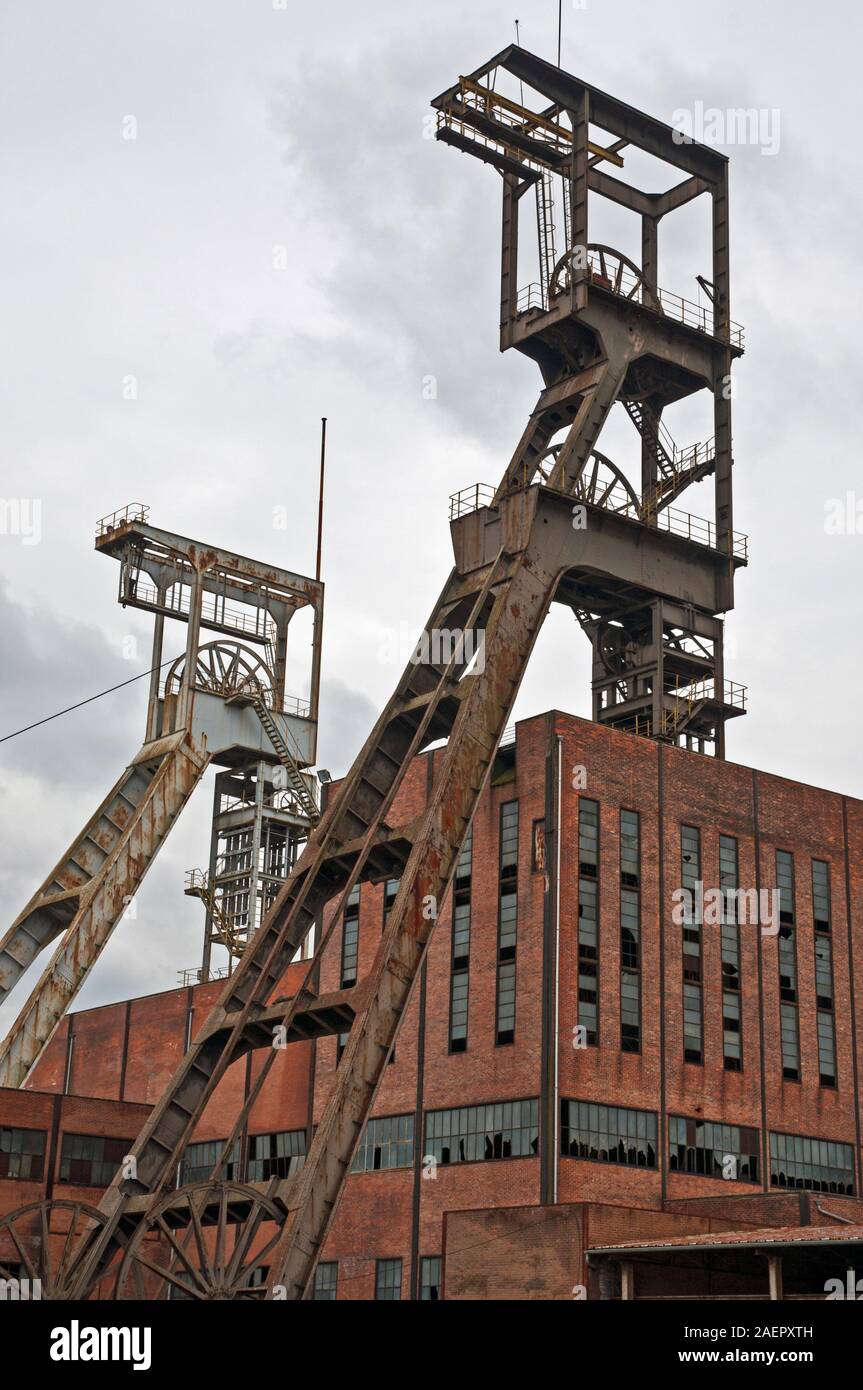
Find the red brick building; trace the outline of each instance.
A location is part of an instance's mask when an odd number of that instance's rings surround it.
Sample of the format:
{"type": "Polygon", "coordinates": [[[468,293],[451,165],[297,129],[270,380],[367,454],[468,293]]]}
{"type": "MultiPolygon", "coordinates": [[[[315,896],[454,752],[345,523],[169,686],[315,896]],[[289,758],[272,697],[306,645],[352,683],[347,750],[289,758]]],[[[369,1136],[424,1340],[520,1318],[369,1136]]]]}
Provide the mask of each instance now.
{"type": "MultiPolygon", "coordinates": [[[[788,1227],[799,1250],[800,1229],[862,1222],[860,1050],[854,1002],[863,994],[863,802],[549,712],[521,723],[499,753],[432,942],[318,1269],[318,1297],[449,1298],[616,1296],[627,1247],[642,1241],[638,1257],[696,1235],[684,1260],[686,1287],[721,1297],[724,1289],[765,1293],[767,1267],[711,1233],[788,1227]]],[[[24,1092],[0,1092],[0,1212],[45,1195],[75,1193],[95,1202],[107,1168],[134,1136],[221,986],[215,983],[77,1013],[66,1019],[24,1092]]],[[[293,1044],[279,1056],[252,1113],[232,1175],[256,1182],[300,1164],[338,1062],[340,1038],[293,1044]]],[[[365,884],[333,934],[318,984],[327,993],[363,980],[379,943],[394,884],[365,884]]],[[[207,1176],[260,1060],[254,1054],[233,1067],[214,1096],[186,1159],[184,1179],[207,1176]]],[[[396,812],[401,823],[423,810],[437,751],[418,757],[399,793],[396,812]]],[[[792,1279],[807,1275],[789,1259],[792,1279]]]]}

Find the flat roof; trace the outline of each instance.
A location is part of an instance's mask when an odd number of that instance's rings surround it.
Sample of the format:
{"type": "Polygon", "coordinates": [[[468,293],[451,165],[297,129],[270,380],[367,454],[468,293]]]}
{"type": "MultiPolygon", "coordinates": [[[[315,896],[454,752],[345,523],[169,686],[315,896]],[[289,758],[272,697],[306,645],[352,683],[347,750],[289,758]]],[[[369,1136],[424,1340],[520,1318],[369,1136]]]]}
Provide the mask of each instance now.
{"type": "Polygon", "coordinates": [[[587,1254],[604,1255],[649,1253],[684,1253],[689,1250],[706,1250],[746,1249],[768,1245],[792,1246],[863,1243],[863,1224],[839,1224],[828,1226],[773,1227],[741,1231],[715,1232],[684,1236],[671,1240],[667,1237],[642,1239],[618,1245],[596,1245],[588,1247],[587,1254]]]}

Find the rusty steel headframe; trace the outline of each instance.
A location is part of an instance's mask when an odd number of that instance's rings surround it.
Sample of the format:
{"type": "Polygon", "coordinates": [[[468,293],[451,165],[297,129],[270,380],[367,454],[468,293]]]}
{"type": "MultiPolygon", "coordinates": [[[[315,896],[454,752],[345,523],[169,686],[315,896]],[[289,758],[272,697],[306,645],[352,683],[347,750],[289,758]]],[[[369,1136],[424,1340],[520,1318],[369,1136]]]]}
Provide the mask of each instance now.
{"type": "MultiPolygon", "coordinates": [[[[721,614],[732,606],[734,569],[746,560],[732,531],[730,369],[743,337],[729,317],[727,161],[705,146],[678,142],[672,129],[513,46],[437,98],[440,139],[494,167],[502,176],[501,340],[537,361],[544,389],[500,483],[452,512],[455,564],[423,633],[480,633],[481,647],[420,642],[371,734],[132,1148],[134,1178],[117,1175],[99,1205],[100,1223],[75,1263],[74,1294],[85,1298],[141,1226],[158,1216],[184,1224],[199,1198],[170,1190],[179,1160],[216,1086],[232,1062],[253,1048],[269,1051],[211,1176],[217,1182],[275,1056],[273,1039],[351,1032],[305,1166],[295,1178],[271,1182],[259,1207],[279,1232],[268,1244],[269,1298],[304,1298],[449,887],[461,845],[484,786],[540,627],[552,601],[569,605],[594,645],[594,718],[635,733],[724,753],[724,722],[738,711],[725,695],[721,614]],[[356,883],[401,880],[370,976],[327,1002],[315,999],[316,968],[356,883]],[[665,215],[706,192],[712,201],[711,311],[693,319],[686,302],[656,285],[658,223],[665,215]],[[588,240],[588,194],[611,198],[642,219],[642,264],[588,240]],[[713,397],[714,434],[710,447],[679,451],[661,424],[664,407],[704,389],[713,397]],[[426,811],[411,824],[390,823],[394,799],[414,756],[441,739],[426,811]],[[640,436],[641,487],[595,448],[604,423],[620,402],[640,436]],[[683,171],[687,178],[664,192],[646,194],[599,169],[603,162],[620,169],[631,145],[683,171]],[[529,187],[536,190],[541,282],[537,298],[518,293],[518,205],[529,187]],[[714,476],[716,517],[704,530],[675,520],[670,504],[692,483],[714,476]],[[279,981],[316,921],[324,927],[303,983],[289,1000],[278,999],[279,981]],[[566,244],[558,257],[550,224],[553,180],[559,178],[566,244]],[[502,73],[541,99],[532,109],[503,90],[502,73]]],[[[238,1265],[235,1279],[220,1276],[218,1297],[248,1297],[249,1269],[238,1265]]]]}

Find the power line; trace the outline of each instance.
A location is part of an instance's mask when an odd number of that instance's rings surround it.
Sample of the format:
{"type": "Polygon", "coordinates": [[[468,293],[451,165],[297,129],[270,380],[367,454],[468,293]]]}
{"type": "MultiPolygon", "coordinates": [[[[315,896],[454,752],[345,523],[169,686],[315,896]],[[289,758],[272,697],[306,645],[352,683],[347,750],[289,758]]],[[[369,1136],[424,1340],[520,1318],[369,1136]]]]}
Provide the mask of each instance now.
{"type": "Polygon", "coordinates": [[[172,663],[178,658],[172,657],[159,665],[148,669],[122,682],[42,719],[0,738],[0,743],[5,742],[97,700],[108,694],[135,682],[172,663]]]}

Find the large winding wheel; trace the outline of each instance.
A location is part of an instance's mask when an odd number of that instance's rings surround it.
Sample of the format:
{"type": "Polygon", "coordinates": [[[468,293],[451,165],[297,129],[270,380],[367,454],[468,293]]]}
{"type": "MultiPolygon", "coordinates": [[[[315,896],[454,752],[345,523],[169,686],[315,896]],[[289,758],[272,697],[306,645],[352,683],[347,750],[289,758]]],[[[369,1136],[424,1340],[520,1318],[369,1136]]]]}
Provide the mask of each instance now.
{"type": "MultiPolygon", "coordinates": [[[[588,278],[591,284],[662,313],[662,306],[657,293],[645,283],[642,269],[624,254],[609,246],[597,243],[586,246],[588,278]]],[[[577,248],[568,249],[556,264],[552,273],[549,288],[550,299],[561,293],[569,291],[572,281],[572,260],[577,248]]]]}
{"type": "Polygon", "coordinates": [[[0,1219],[0,1280],[18,1284],[20,1297],[45,1301],[65,1301],[71,1298],[109,1296],[109,1287],[116,1275],[116,1266],[110,1267],[83,1296],[76,1291],[77,1278],[81,1263],[106,1219],[99,1210],[85,1203],[68,1199],[52,1199],[25,1205],[0,1219]],[[25,1292],[21,1284],[25,1279],[28,1285],[25,1292]]]}
{"type": "MultiPolygon", "coordinates": [[[[200,647],[196,653],[194,683],[196,689],[211,692],[227,698],[244,694],[266,700],[271,695],[273,682],[270,670],[253,649],[241,643],[214,641],[200,647]]],[[[170,667],[166,681],[166,692],[170,694],[179,690],[185,671],[185,654],[170,667]]]]}
{"type": "MultiPolygon", "coordinates": [[[[641,504],[637,493],[625,475],[608,457],[595,450],[589,457],[570,494],[576,499],[607,510],[637,517],[641,517],[641,504]]],[[[552,473],[562,444],[556,444],[549,447],[537,461],[534,479],[546,484],[552,473]]]]}
{"type": "Polygon", "coordinates": [[[137,1228],[124,1253],[115,1290],[117,1299],[246,1300],[261,1300],[267,1292],[268,1256],[278,1240],[287,1214],[284,1206],[269,1193],[250,1185],[210,1180],[172,1191],[152,1207],[137,1228]]]}

